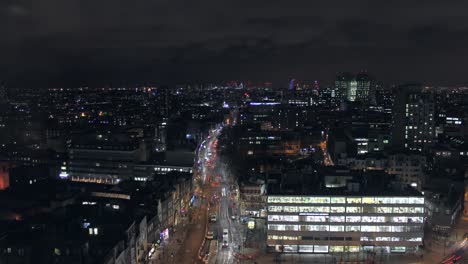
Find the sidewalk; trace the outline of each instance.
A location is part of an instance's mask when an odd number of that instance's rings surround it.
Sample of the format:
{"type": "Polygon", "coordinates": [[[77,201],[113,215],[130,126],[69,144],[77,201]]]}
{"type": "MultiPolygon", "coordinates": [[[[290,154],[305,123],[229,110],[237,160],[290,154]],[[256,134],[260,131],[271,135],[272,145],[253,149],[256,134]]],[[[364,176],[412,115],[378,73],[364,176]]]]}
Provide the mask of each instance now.
{"type": "Polygon", "coordinates": [[[174,257],[177,253],[182,243],[179,243],[178,240],[182,242],[185,238],[186,234],[188,225],[187,221],[184,221],[175,227],[175,233],[165,241],[162,242],[159,249],[155,251],[155,252],[148,263],[154,264],[159,263],[172,263],[174,257]]]}

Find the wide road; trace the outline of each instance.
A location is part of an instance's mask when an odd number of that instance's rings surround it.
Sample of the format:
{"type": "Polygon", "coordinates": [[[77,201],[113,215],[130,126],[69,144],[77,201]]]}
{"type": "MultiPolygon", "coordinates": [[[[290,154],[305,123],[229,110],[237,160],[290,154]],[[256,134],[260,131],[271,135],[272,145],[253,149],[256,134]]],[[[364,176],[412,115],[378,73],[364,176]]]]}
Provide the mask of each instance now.
{"type": "Polygon", "coordinates": [[[441,263],[445,264],[464,263],[465,263],[468,251],[468,235],[464,235],[466,236],[452,248],[452,253],[442,260],[441,263]]]}
{"type": "Polygon", "coordinates": [[[197,157],[195,162],[196,176],[194,189],[197,202],[197,206],[192,207],[192,218],[190,223],[186,227],[186,234],[185,238],[181,240],[181,244],[178,251],[171,260],[171,263],[186,264],[203,263],[198,257],[199,250],[204,240],[207,231],[206,229],[208,221],[208,203],[213,195],[212,190],[207,183],[210,181],[210,173],[213,167],[209,159],[214,154],[210,151],[215,147],[213,144],[219,134],[220,130],[214,130],[210,132],[208,137],[202,142],[197,151],[197,157]]]}
{"type": "MultiPolygon", "coordinates": [[[[211,203],[211,209],[208,218],[212,215],[216,215],[216,222],[208,224],[208,231],[213,231],[217,235],[218,245],[218,249],[216,253],[216,263],[220,264],[237,263],[236,255],[242,245],[240,223],[236,206],[234,206],[234,196],[232,192],[232,187],[236,185],[232,176],[226,165],[222,161],[217,154],[217,143],[222,127],[212,131],[206,140],[202,144],[199,150],[198,154],[200,173],[199,181],[204,183],[204,191],[210,195],[206,195],[207,201],[211,203]],[[223,230],[228,230],[227,235],[223,235],[223,230]]],[[[213,256],[216,252],[210,252],[213,256]]]]}
{"type": "Polygon", "coordinates": [[[239,218],[239,214],[237,211],[237,205],[234,205],[235,200],[233,190],[236,185],[234,179],[226,165],[216,154],[216,150],[214,148],[213,153],[214,153],[213,157],[214,169],[216,176],[214,179],[215,183],[214,191],[220,194],[218,201],[218,214],[217,229],[219,246],[216,263],[220,264],[237,263],[236,255],[241,247],[243,247],[242,242],[241,230],[239,218]],[[228,231],[227,236],[223,235],[224,230],[228,231]]]}
{"type": "Polygon", "coordinates": [[[232,187],[236,185],[232,176],[226,165],[219,158],[216,151],[218,138],[221,133],[222,127],[218,127],[209,133],[206,139],[202,142],[197,151],[196,166],[196,180],[195,193],[202,203],[196,210],[193,215],[192,221],[188,227],[186,238],[182,243],[180,249],[174,259],[174,263],[202,263],[198,258],[199,250],[202,246],[207,231],[214,231],[217,236],[218,244],[218,248],[217,252],[209,252],[213,255],[216,254],[216,263],[221,264],[237,263],[236,255],[242,246],[241,231],[239,217],[239,213],[236,209],[238,204],[234,205],[234,196],[232,192],[232,187]],[[209,219],[211,215],[216,215],[217,219],[216,223],[209,223],[209,219]],[[228,229],[228,235],[223,237],[223,230],[228,229]]]}

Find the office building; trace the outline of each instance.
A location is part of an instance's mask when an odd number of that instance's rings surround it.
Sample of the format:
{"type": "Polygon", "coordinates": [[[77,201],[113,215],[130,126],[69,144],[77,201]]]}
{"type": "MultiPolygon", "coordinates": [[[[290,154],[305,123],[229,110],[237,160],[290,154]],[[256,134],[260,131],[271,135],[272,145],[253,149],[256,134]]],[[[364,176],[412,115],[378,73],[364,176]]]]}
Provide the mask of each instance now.
{"type": "Polygon", "coordinates": [[[123,180],[132,178],[133,167],[136,163],[146,161],[148,157],[144,144],[123,134],[108,134],[92,133],[87,135],[81,135],[72,140],[69,150],[69,164],[61,166],[60,178],[69,178],[73,181],[109,184],[116,184],[123,180]]]}
{"type": "Polygon", "coordinates": [[[426,150],[433,145],[435,137],[434,99],[434,95],[429,89],[423,88],[419,85],[406,85],[398,87],[394,106],[393,121],[393,132],[392,136],[394,146],[399,149],[406,149],[412,151],[418,151],[420,152],[426,150]]]}
{"type": "Polygon", "coordinates": [[[267,243],[269,251],[295,253],[317,253],[360,252],[368,251],[393,253],[414,252],[422,245],[423,237],[425,202],[424,196],[414,189],[385,181],[383,175],[377,175],[372,178],[365,178],[358,180],[351,175],[345,176],[333,176],[333,174],[327,174],[321,182],[313,182],[304,177],[294,184],[290,179],[283,179],[280,188],[269,188],[267,203],[268,216],[267,221],[267,243]],[[325,188],[318,188],[313,186],[325,186],[325,188]],[[395,187],[390,189],[387,184],[395,187]],[[300,187],[297,182],[301,182],[300,187]]]}
{"type": "MultiPolygon", "coordinates": [[[[349,100],[349,98],[355,98],[355,94],[357,86],[357,84],[355,80],[353,75],[350,73],[344,73],[337,75],[337,76],[335,80],[335,96],[337,100],[341,102],[345,100],[349,100]]],[[[349,101],[355,101],[353,100],[355,99],[351,100],[349,101]]]]}
{"type": "Polygon", "coordinates": [[[373,88],[372,84],[371,79],[367,73],[358,73],[356,77],[356,101],[362,102],[365,103],[375,103],[375,91],[373,88]]]}

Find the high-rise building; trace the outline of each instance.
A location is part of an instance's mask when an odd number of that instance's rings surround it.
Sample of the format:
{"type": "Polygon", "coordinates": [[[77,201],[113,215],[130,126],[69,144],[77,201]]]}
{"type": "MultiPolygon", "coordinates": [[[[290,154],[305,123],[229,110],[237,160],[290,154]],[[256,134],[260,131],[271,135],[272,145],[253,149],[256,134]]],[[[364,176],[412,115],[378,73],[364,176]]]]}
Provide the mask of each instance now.
{"type": "Polygon", "coordinates": [[[170,94],[169,87],[165,86],[161,86],[163,87],[158,88],[159,109],[160,117],[160,121],[156,124],[155,133],[155,152],[162,152],[166,151],[167,145],[167,126],[169,118],[170,94]]]}
{"type": "Polygon", "coordinates": [[[297,85],[296,82],[297,81],[293,78],[289,80],[288,87],[289,90],[295,90],[297,85]]]}
{"type": "Polygon", "coordinates": [[[317,104],[322,107],[324,107],[335,108],[338,104],[336,96],[336,89],[333,88],[335,87],[326,87],[322,89],[321,89],[319,94],[318,97],[318,102],[317,104]]]}
{"type": "Polygon", "coordinates": [[[371,80],[370,76],[366,73],[362,72],[363,73],[359,73],[356,77],[356,95],[355,100],[360,102],[367,103],[374,103],[375,101],[375,94],[372,88],[371,80]]]}
{"type": "Polygon", "coordinates": [[[340,97],[342,101],[346,100],[352,102],[356,101],[364,103],[375,103],[375,92],[372,85],[372,80],[368,74],[363,71],[355,76],[350,73],[343,73],[338,75],[335,81],[335,89],[339,99],[340,97]]]}
{"type": "Polygon", "coordinates": [[[356,101],[357,91],[357,82],[354,78],[348,82],[347,91],[347,95],[346,99],[351,102],[352,102],[356,101]]]}
{"type": "Polygon", "coordinates": [[[343,73],[338,75],[337,76],[335,80],[335,94],[338,101],[343,101],[351,97],[352,96],[347,93],[351,93],[351,84],[354,79],[354,93],[357,85],[355,82],[353,75],[350,73],[343,73]]]}
{"type": "Polygon", "coordinates": [[[405,149],[413,151],[424,151],[433,144],[435,139],[434,96],[433,92],[419,85],[411,84],[398,87],[396,93],[393,116],[393,131],[392,136],[394,146],[399,149],[405,149]]]}
{"type": "Polygon", "coordinates": [[[387,113],[392,113],[393,106],[394,102],[394,96],[391,89],[381,85],[376,84],[375,89],[375,101],[377,106],[382,107],[383,111],[387,113]]]}
{"type": "Polygon", "coordinates": [[[167,121],[169,114],[170,108],[169,110],[170,102],[170,98],[169,100],[170,94],[169,87],[165,86],[163,86],[157,89],[158,95],[159,106],[160,112],[160,116],[167,121]]]}

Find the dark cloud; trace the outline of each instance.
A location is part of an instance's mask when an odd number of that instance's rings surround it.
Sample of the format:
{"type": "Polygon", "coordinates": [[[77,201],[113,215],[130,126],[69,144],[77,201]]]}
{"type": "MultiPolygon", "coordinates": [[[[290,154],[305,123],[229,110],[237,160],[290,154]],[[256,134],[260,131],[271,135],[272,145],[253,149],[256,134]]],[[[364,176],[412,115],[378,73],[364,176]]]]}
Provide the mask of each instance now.
{"type": "Polygon", "coordinates": [[[5,79],[12,85],[29,85],[44,86],[119,83],[125,83],[203,81],[242,78],[283,81],[292,76],[302,79],[318,79],[328,82],[337,71],[366,69],[384,81],[402,81],[407,79],[431,82],[452,83],[465,82],[463,69],[468,57],[468,21],[465,14],[468,8],[466,1],[402,0],[389,1],[369,0],[343,1],[338,0],[318,1],[239,0],[235,1],[143,0],[139,1],[117,0],[41,0],[6,0],[0,2],[0,79],[5,79]]]}

